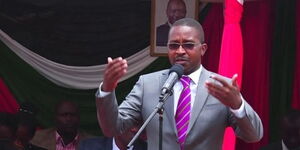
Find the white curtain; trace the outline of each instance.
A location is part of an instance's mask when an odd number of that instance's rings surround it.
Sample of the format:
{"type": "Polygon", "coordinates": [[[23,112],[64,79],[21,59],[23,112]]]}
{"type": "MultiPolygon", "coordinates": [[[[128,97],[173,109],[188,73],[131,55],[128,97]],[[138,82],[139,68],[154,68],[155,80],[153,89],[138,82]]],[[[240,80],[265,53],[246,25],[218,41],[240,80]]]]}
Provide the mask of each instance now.
{"type": "MultiPolygon", "coordinates": [[[[10,37],[4,32],[0,29],[0,40],[4,42],[13,52],[30,65],[35,69],[42,75],[54,83],[60,86],[68,88],[79,89],[94,89],[98,87],[100,83],[103,79],[103,74],[105,65],[88,66],[84,67],[80,66],[70,66],[57,63],[47,59],[37,54],[23,46],[19,43],[10,37]]],[[[128,73],[120,80],[122,81],[129,78],[139,72],[151,63],[157,58],[149,56],[149,46],[135,54],[125,59],[128,61],[128,73]]]]}

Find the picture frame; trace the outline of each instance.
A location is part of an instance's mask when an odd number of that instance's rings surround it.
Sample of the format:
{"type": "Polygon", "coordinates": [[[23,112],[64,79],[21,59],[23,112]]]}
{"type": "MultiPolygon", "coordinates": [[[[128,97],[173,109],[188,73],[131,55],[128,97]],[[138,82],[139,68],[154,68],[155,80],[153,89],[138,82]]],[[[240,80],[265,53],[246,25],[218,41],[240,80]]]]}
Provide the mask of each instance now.
{"type": "Polygon", "coordinates": [[[178,9],[178,7],[180,8],[184,8],[184,7],[179,7],[183,4],[172,4],[176,1],[181,1],[184,3],[183,6],[185,5],[185,12],[185,17],[192,18],[198,20],[199,6],[199,1],[197,0],[152,0],[151,3],[151,27],[150,48],[150,55],[153,56],[167,56],[168,51],[167,46],[167,41],[169,29],[172,21],[176,21],[176,19],[170,20],[172,13],[168,13],[171,12],[175,12],[175,9],[178,16],[178,14],[182,9],[178,9]],[[171,10],[172,11],[167,11],[168,2],[169,3],[173,3],[169,4],[169,10],[171,10]]]}

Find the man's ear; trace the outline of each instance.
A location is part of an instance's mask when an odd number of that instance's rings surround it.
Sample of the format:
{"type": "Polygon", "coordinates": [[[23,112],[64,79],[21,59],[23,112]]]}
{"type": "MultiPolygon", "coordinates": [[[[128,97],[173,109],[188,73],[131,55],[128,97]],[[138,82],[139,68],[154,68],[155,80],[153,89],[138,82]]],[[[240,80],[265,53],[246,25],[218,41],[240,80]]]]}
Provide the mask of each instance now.
{"type": "Polygon", "coordinates": [[[201,56],[205,56],[204,55],[208,47],[206,43],[203,43],[201,46],[201,56]]]}

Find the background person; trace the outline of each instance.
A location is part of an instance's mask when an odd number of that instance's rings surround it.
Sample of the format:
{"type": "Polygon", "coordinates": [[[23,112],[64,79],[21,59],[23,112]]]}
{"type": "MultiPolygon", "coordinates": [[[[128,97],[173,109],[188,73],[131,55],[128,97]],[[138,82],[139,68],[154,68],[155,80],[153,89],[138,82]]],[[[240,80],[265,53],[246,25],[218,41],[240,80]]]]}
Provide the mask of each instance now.
{"type": "Polygon", "coordinates": [[[76,150],[80,141],[81,140],[91,136],[88,134],[79,130],[79,125],[80,119],[78,105],[71,101],[61,101],[56,105],[55,110],[55,127],[53,128],[45,129],[37,131],[32,141],[32,143],[38,146],[45,148],[49,150],[76,150]]]}
{"type": "Polygon", "coordinates": [[[281,136],[281,140],[270,144],[260,149],[263,150],[300,150],[300,111],[298,110],[293,110],[281,117],[280,126],[281,136]]]}

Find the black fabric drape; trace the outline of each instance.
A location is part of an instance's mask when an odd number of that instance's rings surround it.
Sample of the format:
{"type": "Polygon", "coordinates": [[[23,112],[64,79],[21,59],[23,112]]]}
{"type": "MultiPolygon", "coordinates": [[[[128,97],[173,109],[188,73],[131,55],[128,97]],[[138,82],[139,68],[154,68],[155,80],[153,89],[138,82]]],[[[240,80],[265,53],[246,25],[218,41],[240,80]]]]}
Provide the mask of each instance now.
{"type": "Polygon", "coordinates": [[[55,62],[68,65],[83,66],[105,64],[107,56],[116,57],[120,56],[128,57],[145,48],[149,45],[150,33],[150,1],[132,0],[113,0],[107,1],[91,0],[87,1],[83,0],[72,0],[58,1],[40,6],[32,2],[28,2],[16,0],[3,0],[0,6],[0,13],[4,14],[0,18],[0,28],[26,47],[35,52],[55,62]]]}
{"type": "Polygon", "coordinates": [[[271,55],[271,63],[270,86],[270,140],[273,141],[278,140],[280,131],[279,122],[280,117],[285,113],[291,108],[292,94],[292,85],[294,72],[294,68],[296,52],[296,27],[295,23],[296,7],[296,0],[291,0],[287,1],[277,0],[275,7],[275,23],[273,45],[271,55]]]}

